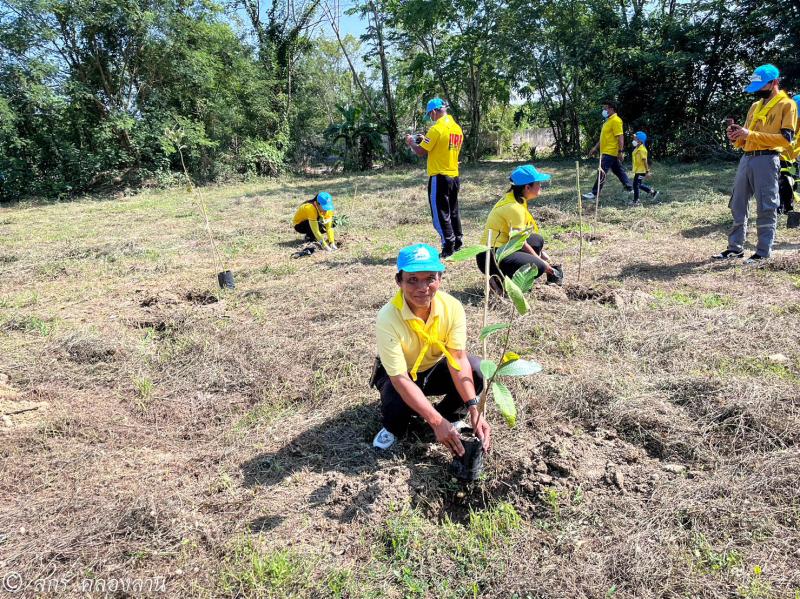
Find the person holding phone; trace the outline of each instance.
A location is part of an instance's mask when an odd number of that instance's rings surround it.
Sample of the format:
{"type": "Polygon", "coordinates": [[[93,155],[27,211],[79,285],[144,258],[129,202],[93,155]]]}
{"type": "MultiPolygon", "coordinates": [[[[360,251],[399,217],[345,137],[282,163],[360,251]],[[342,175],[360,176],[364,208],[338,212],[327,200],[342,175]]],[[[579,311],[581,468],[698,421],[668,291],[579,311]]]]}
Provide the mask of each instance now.
{"type": "Polygon", "coordinates": [[[777,211],[779,204],[779,186],[780,156],[787,148],[791,148],[797,124],[797,104],[780,89],[779,70],[773,64],[764,64],[755,69],[744,91],[755,95],[759,99],[751,105],[746,118],[746,126],[739,125],[729,118],[726,131],[728,138],[735,147],[744,149],[744,154],[740,160],[729,205],[732,214],[733,222],[729,232],[727,249],[713,256],[717,260],[743,258],[746,238],[749,200],[755,195],[757,206],[757,222],[758,240],[755,252],[744,262],[751,264],[766,260],[770,255],[774,241],[777,221],[777,211]]]}

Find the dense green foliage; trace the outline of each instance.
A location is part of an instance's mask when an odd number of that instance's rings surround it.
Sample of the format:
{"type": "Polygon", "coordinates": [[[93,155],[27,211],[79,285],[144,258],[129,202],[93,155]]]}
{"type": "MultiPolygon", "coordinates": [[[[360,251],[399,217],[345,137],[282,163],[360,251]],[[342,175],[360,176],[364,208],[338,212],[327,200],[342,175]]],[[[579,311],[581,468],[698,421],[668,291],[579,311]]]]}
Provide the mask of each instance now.
{"type": "Polygon", "coordinates": [[[509,148],[514,130],[542,127],[552,130],[557,155],[576,155],[593,145],[601,122],[600,101],[615,97],[627,126],[648,131],[655,154],[693,158],[724,151],[720,120],[727,114],[742,115],[751,99],[740,91],[752,66],[771,60],[782,69],[789,89],[800,81],[800,61],[793,50],[800,44],[800,6],[775,0],[508,0],[500,3],[481,0],[358,0],[352,9],[366,24],[361,41],[341,34],[335,25],[331,39],[321,36],[337,18],[327,1],[261,3],[254,0],[23,0],[0,0],[0,164],[6,198],[28,194],[59,196],[101,188],[167,183],[181,167],[169,137],[179,131],[191,175],[201,181],[226,179],[234,176],[273,175],[288,166],[326,161],[361,170],[409,157],[402,140],[404,132],[423,130],[422,103],[436,94],[445,98],[466,133],[464,157],[471,160],[509,148]]]}

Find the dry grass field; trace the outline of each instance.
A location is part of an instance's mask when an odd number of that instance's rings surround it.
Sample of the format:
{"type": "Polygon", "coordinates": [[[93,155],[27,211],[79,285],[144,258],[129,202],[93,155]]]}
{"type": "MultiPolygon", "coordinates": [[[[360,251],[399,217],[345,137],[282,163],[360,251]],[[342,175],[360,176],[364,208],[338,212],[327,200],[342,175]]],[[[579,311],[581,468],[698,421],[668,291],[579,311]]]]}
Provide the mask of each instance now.
{"type": "MultiPolygon", "coordinates": [[[[632,209],[615,178],[606,188],[598,221],[588,220],[581,281],[577,282],[578,232],[573,163],[541,163],[555,178],[534,209],[552,255],[566,267],[565,287],[537,285],[532,295],[533,313],[520,320],[514,339],[517,352],[544,365],[543,373],[513,383],[521,417],[511,430],[491,411],[496,441],[482,480],[463,488],[448,476],[449,457],[423,433],[381,454],[370,443],[379,426],[378,394],[367,387],[374,351],[373,323],[378,309],[394,294],[394,257],[403,244],[434,241],[421,168],[367,175],[294,178],[201,189],[221,251],[238,287],[222,293],[216,286],[216,268],[195,198],[181,190],[61,203],[32,203],[0,208],[0,573],[23,585],[18,596],[81,595],[199,597],[496,597],[511,598],[800,597],[800,231],[780,226],[774,260],[757,267],[710,263],[709,255],[724,248],[734,164],[658,166],[653,185],[663,190],[659,202],[632,209]],[[301,244],[290,223],[295,206],[321,189],[331,191],[342,217],[340,252],[292,259],[301,244]],[[129,586],[154,576],[161,581],[154,589],[129,586]]],[[[461,204],[468,242],[477,242],[487,210],[505,189],[512,165],[495,163],[464,169],[461,204]]],[[[465,303],[473,351],[479,351],[483,284],[473,261],[450,265],[442,287],[465,303]]],[[[509,305],[493,300],[490,321],[505,321],[509,305]]]]}

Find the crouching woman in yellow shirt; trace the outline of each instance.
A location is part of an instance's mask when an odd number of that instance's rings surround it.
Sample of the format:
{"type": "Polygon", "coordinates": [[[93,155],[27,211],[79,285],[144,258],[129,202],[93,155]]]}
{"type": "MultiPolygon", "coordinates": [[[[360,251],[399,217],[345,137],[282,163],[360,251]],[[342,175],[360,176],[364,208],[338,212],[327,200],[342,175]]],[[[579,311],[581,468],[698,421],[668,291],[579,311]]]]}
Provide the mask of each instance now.
{"type": "MultiPolygon", "coordinates": [[[[490,260],[491,286],[497,293],[502,291],[501,281],[504,275],[511,278],[517,270],[528,264],[536,268],[538,272],[537,277],[547,272],[549,281],[561,283],[561,274],[549,262],[549,256],[545,253],[543,237],[538,234],[538,225],[529,211],[528,202],[541,194],[541,184],[552,179],[549,174],[541,173],[532,165],[524,165],[514,170],[510,178],[512,185],[504,197],[494,205],[487,219],[481,242],[485,246],[488,242],[488,233],[492,232],[492,255],[490,260]],[[495,250],[506,243],[516,233],[528,229],[532,230],[522,248],[504,259],[498,266],[495,257],[495,250]]],[[[485,274],[486,252],[482,252],[475,257],[480,270],[485,274]]]]}
{"type": "Polygon", "coordinates": [[[466,319],[462,304],[455,298],[439,289],[444,266],[436,249],[426,244],[417,244],[403,248],[398,255],[395,280],[399,288],[394,298],[382,307],[377,316],[377,345],[379,358],[370,385],[380,391],[383,427],[374,438],[373,446],[386,450],[405,434],[413,416],[417,415],[433,429],[436,440],[444,445],[455,455],[462,456],[465,451],[456,425],[465,411],[469,416],[473,431],[482,441],[484,452],[491,448],[491,429],[485,418],[478,413],[478,396],[485,384],[480,369],[480,358],[466,354],[466,319]],[[445,396],[435,407],[427,397],[441,395],[445,396]]]}
{"type": "Polygon", "coordinates": [[[334,217],[334,207],[332,196],[326,192],[321,192],[311,200],[307,201],[300,205],[293,218],[294,229],[299,233],[304,234],[306,241],[317,241],[323,249],[336,250],[333,221],[334,217]],[[327,240],[323,237],[323,233],[327,235],[327,240]]]}

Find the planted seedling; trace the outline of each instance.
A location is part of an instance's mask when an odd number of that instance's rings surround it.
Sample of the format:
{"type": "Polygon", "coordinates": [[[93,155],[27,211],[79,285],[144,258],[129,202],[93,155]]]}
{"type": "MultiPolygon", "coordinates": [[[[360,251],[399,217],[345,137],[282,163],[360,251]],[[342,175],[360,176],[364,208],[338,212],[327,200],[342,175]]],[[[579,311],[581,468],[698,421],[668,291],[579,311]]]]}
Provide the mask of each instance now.
{"type": "MultiPolygon", "coordinates": [[[[483,357],[480,366],[485,382],[478,408],[480,414],[484,414],[490,394],[498,410],[509,427],[514,427],[517,419],[517,410],[513,394],[502,380],[507,377],[527,376],[539,373],[542,369],[540,364],[522,358],[510,349],[511,335],[516,317],[523,317],[530,312],[530,305],[526,296],[531,290],[539,271],[533,265],[526,265],[516,271],[512,277],[503,276],[503,289],[511,301],[512,306],[508,322],[487,324],[490,280],[491,230],[486,246],[478,245],[466,247],[453,254],[450,259],[454,261],[468,260],[486,251],[484,319],[479,339],[483,342],[483,357]],[[502,338],[497,360],[488,359],[488,338],[498,333],[502,338]]],[[[480,474],[482,462],[481,440],[472,438],[464,440],[465,454],[460,458],[455,458],[454,469],[457,477],[467,480],[475,480],[480,474]]],[[[497,265],[523,247],[531,231],[524,230],[514,234],[505,244],[496,249],[495,258],[497,265]]]]}

